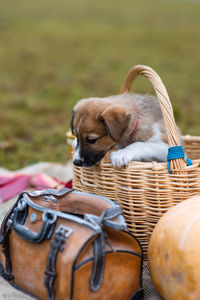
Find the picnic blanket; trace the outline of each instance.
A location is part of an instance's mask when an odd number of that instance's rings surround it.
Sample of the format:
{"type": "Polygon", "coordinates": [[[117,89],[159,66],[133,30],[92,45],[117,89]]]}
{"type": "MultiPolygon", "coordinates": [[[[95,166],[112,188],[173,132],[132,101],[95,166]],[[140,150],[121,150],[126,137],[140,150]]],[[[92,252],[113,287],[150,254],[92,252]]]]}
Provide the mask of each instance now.
{"type": "MultiPolygon", "coordinates": [[[[22,190],[26,189],[39,189],[51,187],[59,188],[68,184],[70,185],[72,177],[72,167],[71,162],[67,162],[65,165],[46,162],[40,162],[38,163],[19,170],[13,172],[2,168],[0,168],[0,223],[6,213],[16,200],[18,195],[22,190]]],[[[7,282],[2,278],[0,276],[0,300],[26,300],[33,299],[32,297],[21,292],[14,288],[7,282]]],[[[143,266],[143,285],[145,293],[144,300],[158,300],[162,299],[158,294],[152,282],[151,278],[149,274],[147,263],[145,262],[143,266]]]]}

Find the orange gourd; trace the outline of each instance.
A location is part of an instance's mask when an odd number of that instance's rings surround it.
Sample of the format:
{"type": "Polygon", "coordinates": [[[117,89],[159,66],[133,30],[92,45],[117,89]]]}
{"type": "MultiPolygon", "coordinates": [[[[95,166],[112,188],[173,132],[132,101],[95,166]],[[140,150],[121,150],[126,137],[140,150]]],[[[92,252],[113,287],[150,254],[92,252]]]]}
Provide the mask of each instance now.
{"type": "Polygon", "coordinates": [[[196,196],[184,201],[171,209],[159,220],[159,221],[155,227],[150,240],[148,252],[148,261],[150,273],[153,281],[158,291],[163,298],[167,300],[181,300],[200,299],[200,196],[196,196]]]}

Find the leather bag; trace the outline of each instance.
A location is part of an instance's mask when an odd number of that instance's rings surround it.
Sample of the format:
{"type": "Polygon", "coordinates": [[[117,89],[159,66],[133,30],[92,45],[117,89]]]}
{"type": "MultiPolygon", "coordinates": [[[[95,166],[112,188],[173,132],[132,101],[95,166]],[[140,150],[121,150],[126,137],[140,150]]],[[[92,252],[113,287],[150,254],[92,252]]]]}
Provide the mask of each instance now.
{"type": "Polygon", "coordinates": [[[49,189],[41,191],[25,192],[21,193],[17,201],[5,217],[1,225],[0,238],[0,274],[14,286],[39,299],[99,300],[119,300],[142,299],[143,292],[141,280],[142,255],[141,248],[137,241],[128,231],[120,208],[118,204],[106,198],[95,195],[78,192],[66,188],[61,190],[49,189]]]}

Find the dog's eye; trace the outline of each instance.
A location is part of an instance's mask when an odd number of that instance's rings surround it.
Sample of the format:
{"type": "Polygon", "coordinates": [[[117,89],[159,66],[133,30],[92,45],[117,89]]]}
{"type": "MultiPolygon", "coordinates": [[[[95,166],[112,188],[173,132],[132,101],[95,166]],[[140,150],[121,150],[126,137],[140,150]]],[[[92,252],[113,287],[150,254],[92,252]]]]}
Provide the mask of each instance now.
{"type": "Polygon", "coordinates": [[[91,139],[87,137],[86,138],[86,139],[89,144],[93,144],[96,143],[97,139],[98,138],[94,139],[91,139]]]}

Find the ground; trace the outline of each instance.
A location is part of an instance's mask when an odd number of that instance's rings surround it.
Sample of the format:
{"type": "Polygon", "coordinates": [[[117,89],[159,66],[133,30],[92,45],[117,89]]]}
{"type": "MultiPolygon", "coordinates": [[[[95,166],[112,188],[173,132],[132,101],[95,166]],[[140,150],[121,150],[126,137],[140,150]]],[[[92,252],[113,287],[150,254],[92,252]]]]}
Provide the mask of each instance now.
{"type": "MultiPolygon", "coordinates": [[[[172,102],[177,123],[181,128],[184,134],[200,135],[199,117],[200,109],[199,95],[200,91],[199,79],[200,75],[200,1],[162,0],[138,1],[134,0],[118,1],[62,0],[35,1],[15,0],[2,2],[0,12],[0,166],[11,169],[17,169],[42,160],[58,162],[65,162],[69,156],[65,141],[65,133],[69,126],[70,114],[74,105],[80,98],[94,96],[105,96],[118,93],[121,83],[129,68],[136,64],[147,64],[156,70],[160,75],[168,90],[172,102]]],[[[138,79],[133,87],[133,91],[144,93],[153,93],[151,86],[145,79],[138,79]]]]}

